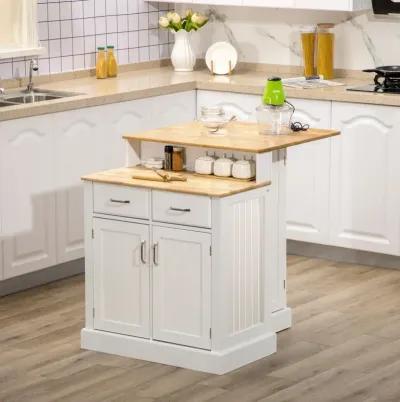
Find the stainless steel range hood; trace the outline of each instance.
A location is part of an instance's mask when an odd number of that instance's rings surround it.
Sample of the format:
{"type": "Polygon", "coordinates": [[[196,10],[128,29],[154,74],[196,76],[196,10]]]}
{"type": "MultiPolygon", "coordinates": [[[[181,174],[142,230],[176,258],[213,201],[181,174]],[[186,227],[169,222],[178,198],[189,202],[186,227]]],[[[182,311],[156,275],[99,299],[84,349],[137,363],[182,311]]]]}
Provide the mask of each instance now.
{"type": "Polygon", "coordinates": [[[393,0],[372,0],[373,8],[375,14],[391,14],[396,13],[396,14],[400,13],[400,0],[395,1],[393,0]]]}

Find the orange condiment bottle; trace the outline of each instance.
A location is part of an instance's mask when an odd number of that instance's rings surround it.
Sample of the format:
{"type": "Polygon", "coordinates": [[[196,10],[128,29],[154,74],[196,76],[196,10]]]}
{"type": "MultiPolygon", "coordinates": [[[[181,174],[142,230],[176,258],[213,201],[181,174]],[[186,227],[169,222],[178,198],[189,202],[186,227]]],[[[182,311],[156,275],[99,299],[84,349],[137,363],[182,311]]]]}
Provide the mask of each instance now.
{"type": "Polygon", "coordinates": [[[96,78],[100,79],[104,79],[107,78],[107,63],[105,49],[104,47],[98,47],[97,61],[96,64],[96,78]]]}
{"type": "Polygon", "coordinates": [[[116,77],[118,74],[118,66],[116,58],[114,52],[114,46],[109,45],[108,47],[107,45],[107,73],[108,77],[116,77]]]}

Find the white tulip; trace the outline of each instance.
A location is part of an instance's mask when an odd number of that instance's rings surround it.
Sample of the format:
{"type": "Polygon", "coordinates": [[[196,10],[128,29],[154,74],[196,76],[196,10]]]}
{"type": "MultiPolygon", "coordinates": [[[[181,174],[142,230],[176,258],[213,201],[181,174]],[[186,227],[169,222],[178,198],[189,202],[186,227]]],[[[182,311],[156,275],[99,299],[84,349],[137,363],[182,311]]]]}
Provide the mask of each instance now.
{"type": "Polygon", "coordinates": [[[199,26],[203,25],[207,20],[207,18],[203,15],[198,13],[194,13],[191,18],[191,21],[195,24],[199,26]]]}
{"type": "Polygon", "coordinates": [[[159,19],[159,25],[164,28],[167,28],[168,27],[170,22],[168,18],[164,16],[161,16],[159,19]]]}
{"type": "Polygon", "coordinates": [[[178,13],[174,12],[176,13],[172,13],[171,19],[170,21],[175,24],[179,24],[181,22],[181,18],[178,13]]]}
{"type": "Polygon", "coordinates": [[[171,11],[169,12],[168,12],[166,16],[169,21],[172,21],[172,17],[175,13],[171,11]]]}

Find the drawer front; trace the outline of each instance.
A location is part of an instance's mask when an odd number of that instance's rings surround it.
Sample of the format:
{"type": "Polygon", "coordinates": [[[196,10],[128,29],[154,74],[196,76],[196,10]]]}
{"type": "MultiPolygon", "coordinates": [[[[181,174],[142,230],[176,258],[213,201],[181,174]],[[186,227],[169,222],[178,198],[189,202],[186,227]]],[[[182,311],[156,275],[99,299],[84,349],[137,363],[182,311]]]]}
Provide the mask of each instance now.
{"type": "Polygon", "coordinates": [[[184,194],[160,191],[153,191],[153,220],[155,221],[180,224],[185,225],[211,228],[211,201],[209,197],[184,194]]]}
{"type": "Polygon", "coordinates": [[[115,185],[99,184],[94,184],[94,211],[98,213],[145,219],[149,219],[150,215],[149,210],[149,203],[150,191],[146,189],[142,189],[115,185]]]}

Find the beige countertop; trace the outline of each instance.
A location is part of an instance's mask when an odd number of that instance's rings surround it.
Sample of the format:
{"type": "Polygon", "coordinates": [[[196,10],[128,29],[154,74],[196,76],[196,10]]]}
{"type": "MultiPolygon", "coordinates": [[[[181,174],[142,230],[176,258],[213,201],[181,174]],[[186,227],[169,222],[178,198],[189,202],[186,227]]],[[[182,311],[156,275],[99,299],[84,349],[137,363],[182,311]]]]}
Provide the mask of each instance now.
{"type": "Polygon", "coordinates": [[[99,172],[82,177],[82,180],[103,183],[153,189],[174,192],[214,197],[219,198],[243,192],[270,185],[269,181],[262,182],[237,180],[230,178],[218,178],[214,176],[201,176],[187,172],[181,172],[182,175],[186,177],[187,181],[179,181],[165,182],[132,178],[136,173],[143,173],[143,168],[139,167],[128,167],[99,172]]]}
{"type": "MultiPolygon", "coordinates": [[[[231,92],[261,95],[265,84],[266,78],[274,74],[249,69],[236,72],[231,76],[212,76],[206,69],[189,73],[175,73],[171,67],[154,67],[121,73],[117,78],[102,80],[97,80],[93,77],[76,78],[60,81],[54,81],[37,85],[37,87],[50,90],[65,91],[80,93],[81,95],[49,101],[0,108],[0,121],[76,109],[161,95],[196,89],[231,92]]],[[[400,106],[400,96],[395,95],[354,92],[345,91],[347,86],[362,85],[372,82],[372,75],[370,81],[352,78],[338,79],[347,85],[321,89],[300,89],[286,88],[287,96],[293,98],[324,100],[382,105],[400,106]]],[[[283,77],[289,75],[276,72],[283,77]]]]}
{"type": "Polygon", "coordinates": [[[208,134],[203,125],[197,121],[185,124],[167,127],[131,134],[127,134],[122,137],[129,141],[144,141],[178,145],[228,150],[235,151],[257,153],[262,153],[285,148],[338,135],[341,133],[336,130],[311,129],[286,135],[260,135],[257,123],[245,122],[231,122],[224,129],[225,135],[208,134]]]}

